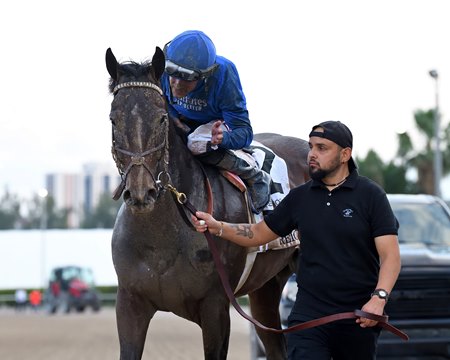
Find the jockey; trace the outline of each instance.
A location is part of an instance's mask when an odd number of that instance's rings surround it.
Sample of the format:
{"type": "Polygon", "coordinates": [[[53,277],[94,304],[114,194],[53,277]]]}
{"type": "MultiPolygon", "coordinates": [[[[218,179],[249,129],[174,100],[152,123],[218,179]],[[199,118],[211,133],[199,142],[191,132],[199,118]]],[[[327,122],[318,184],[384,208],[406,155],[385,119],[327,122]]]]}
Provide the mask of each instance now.
{"type": "Polygon", "coordinates": [[[201,31],[192,30],[181,33],[165,46],[164,51],[166,59],[165,72],[161,79],[161,85],[169,104],[169,113],[171,117],[185,128],[189,134],[187,144],[190,151],[202,162],[211,165],[230,171],[240,176],[248,184],[255,212],[261,212],[270,199],[270,175],[237,155],[233,150],[239,150],[249,146],[253,139],[253,132],[246,105],[246,101],[235,65],[229,60],[216,54],[215,46],[209,37],[201,31]]]}

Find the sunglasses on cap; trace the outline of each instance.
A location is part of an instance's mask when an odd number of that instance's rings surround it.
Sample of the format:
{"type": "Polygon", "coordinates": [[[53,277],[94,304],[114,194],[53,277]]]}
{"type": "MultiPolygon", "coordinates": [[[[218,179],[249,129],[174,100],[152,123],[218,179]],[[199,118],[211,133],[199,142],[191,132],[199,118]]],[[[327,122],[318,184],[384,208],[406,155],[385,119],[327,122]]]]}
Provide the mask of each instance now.
{"type": "Polygon", "coordinates": [[[201,73],[197,71],[185,68],[176,64],[169,60],[166,60],[165,66],[165,70],[168,75],[185,81],[196,81],[203,77],[201,73]]]}

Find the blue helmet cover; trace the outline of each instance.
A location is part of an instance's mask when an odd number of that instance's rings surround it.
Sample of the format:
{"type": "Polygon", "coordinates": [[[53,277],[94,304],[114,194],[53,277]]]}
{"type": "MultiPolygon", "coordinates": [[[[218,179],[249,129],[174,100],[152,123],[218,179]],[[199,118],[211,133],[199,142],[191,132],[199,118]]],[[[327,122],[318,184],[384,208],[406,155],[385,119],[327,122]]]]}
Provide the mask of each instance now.
{"type": "Polygon", "coordinates": [[[216,60],[216,49],[214,44],[208,36],[202,32],[197,30],[190,30],[182,33],[175,37],[168,45],[166,51],[166,60],[170,60],[176,64],[188,69],[197,70],[206,70],[214,64],[216,60]]]}

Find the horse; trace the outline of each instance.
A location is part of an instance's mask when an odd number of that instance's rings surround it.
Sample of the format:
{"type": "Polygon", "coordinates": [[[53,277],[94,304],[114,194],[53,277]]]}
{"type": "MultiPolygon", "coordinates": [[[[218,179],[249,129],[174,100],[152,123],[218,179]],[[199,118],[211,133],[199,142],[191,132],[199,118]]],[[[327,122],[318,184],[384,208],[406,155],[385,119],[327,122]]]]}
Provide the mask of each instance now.
{"type": "MultiPolygon", "coordinates": [[[[248,205],[242,192],[214,168],[201,163],[187,148],[184,135],[168,115],[167,102],[160,88],[160,81],[165,65],[164,52],[157,46],[152,59],[139,63],[132,61],[119,63],[110,48],[106,50],[106,66],[110,76],[109,89],[113,96],[110,115],[112,127],[112,154],[123,180],[114,198],[122,196],[123,202],[117,214],[112,237],[112,257],[118,280],[116,318],[120,347],[120,359],[141,359],[150,322],[157,311],[171,312],[200,326],[203,340],[204,358],[208,360],[221,360],[227,357],[230,332],[230,302],[224,290],[204,234],[195,231],[190,221],[190,213],[178,202],[180,193],[199,209],[205,211],[210,206],[215,217],[234,223],[249,222],[248,205]]],[[[247,295],[252,316],[266,326],[281,328],[278,308],[282,289],[289,276],[295,271],[299,247],[268,251],[258,254],[247,280],[236,293],[236,297],[247,295]]],[[[309,148],[307,142],[297,138],[268,133],[254,135],[256,139],[286,161],[291,188],[308,180],[306,157],[309,148]]],[[[217,237],[213,237],[232,288],[236,288],[245,265],[248,249],[217,237]]],[[[283,335],[256,329],[266,349],[267,359],[277,360],[286,358],[285,340],[283,335]]]]}

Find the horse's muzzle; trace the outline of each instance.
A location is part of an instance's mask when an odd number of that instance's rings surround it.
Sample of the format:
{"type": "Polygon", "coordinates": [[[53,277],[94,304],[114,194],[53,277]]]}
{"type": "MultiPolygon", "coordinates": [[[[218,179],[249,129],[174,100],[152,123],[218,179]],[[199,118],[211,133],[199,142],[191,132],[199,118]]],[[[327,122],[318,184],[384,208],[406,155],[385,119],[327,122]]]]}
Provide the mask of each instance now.
{"type": "Polygon", "coordinates": [[[157,196],[157,191],[153,188],[138,190],[125,189],[123,196],[124,201],[127,207],[129,207],[133,213],[144,213],[151,212],[154,208],[157,196]]]}

